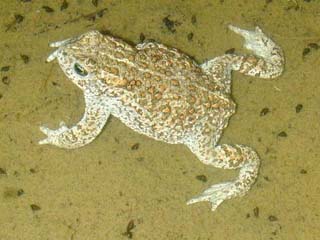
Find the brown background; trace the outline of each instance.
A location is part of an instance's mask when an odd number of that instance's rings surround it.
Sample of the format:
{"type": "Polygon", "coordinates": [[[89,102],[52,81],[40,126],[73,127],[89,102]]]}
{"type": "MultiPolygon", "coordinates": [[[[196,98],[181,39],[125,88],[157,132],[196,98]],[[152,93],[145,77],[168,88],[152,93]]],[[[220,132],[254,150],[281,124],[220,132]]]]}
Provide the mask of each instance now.
{"type": "Polygon", "coordinates": [[[202,0],[194,1],[172,0],[101,1],[68,0],[68,7],[61,1],[2,0],[0,4],[0,204],[0,240],[79,240],[86,239],[201,240],[225,239],[229,240],[316,239],[320,236],[319,166],[320,142],[319,135],[320,69],[319,65],[320,49],[316,49],[320,41],[320,3],[313,1],[202,0]],[[186,206],[185,202],[211,185],[236,176],[238,172],[217,169],[201,164],[186,147],[157,142],[135,133],[115,118],[111,118],[101,135],[91,144],[83,148],[69,151],[50,146],[41,146],[36,143],[45,136],[38,130],[40,125],[45,124],[54,129],[62,119],[71,126],[83,115],[83,94],[66,78],[56,63],[45,64],[45,59],[51,51],[47,43],[78,35],[92,29],[104,30],[131,42],[139,43],[142,36],[180,49],[192,56],[199,62],[222,54],[230,48],[235,48],[238,53],[246,52],[242,47],[242,38],[227,30],[228,23],[251,29],[257,24],[283,48],[286,56],[286,70],[279,79],[269,80],[247,77],[237,73],[233,74],[233,96],[238,105],[237,113],[233,117],[220,142],[227,143],[241,143],[254,147],[262,158],[262,164],[259,179],[247,196],[224,202],[214,213],[207,202],[186,206]]]}

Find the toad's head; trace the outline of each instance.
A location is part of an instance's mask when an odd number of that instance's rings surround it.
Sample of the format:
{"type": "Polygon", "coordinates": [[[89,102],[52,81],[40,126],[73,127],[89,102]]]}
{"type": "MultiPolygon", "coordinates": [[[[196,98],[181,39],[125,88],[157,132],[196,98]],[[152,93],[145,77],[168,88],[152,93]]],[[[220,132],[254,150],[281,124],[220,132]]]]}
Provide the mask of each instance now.
{"type": "Polygon", "coordinates": [[[50,47],[58,48],[52,53],[51,53],[47,59],[47,62],[51,62],[55,59],[57,59],[61,68],[69,79],[82,89],[93,80],[97,80],[97,72],[98,68],[97,64],[99,56],[99,52],[102,44],[103,46],[103,36],[100,32],[96,31],[90,31],[78,37],[68,39],[61,41],[55,42],[50,44],[50,47]]]}

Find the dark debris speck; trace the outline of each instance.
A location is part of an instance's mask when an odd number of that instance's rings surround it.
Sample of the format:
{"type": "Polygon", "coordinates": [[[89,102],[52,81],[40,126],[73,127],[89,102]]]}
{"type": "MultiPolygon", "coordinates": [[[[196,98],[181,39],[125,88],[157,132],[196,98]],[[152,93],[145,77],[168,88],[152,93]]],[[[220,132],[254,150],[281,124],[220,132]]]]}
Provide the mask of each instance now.
{"type": "Polygon", "coordinates": [[[300,113],[303,108],[303,105],[301,104],[297,104],[295,108],[296,113],[300,113]]]}
{"type": "Polygon", "coordinates": [[[3,84],[8,85],[10,84],[10,80],[8,76],[6,76],[2,77],[2,80],[1,80],[3,84]]]}
{"type": "Polygon", "coordinates": [[[16,23],[20,23],[24,20],[24,16],[23,16],[20,14],[15,14],[14,17],[15,17],[15,21],[16,23]]]}
{"type": "Polygon", "coordinates": [[[288,136],[286,132],[284,131],[280,131],[282,132],[278,133],[278,137],[287,137],[288,136]]]}
{"type": "Polygon", "coordinates": [[[59,83],[53,81],[51,82],[53,86],[60,86],[59,83]]]}
{"type": "Polygon", "coordinates": [[[19,189],[18,191],[17,189],[17,196],[21,196],[25,193],[23,189],[19,189]]]}
{"type": "Polygon", "coordinates": [[[135,143],[135,144],[131,146],[131,150],[138,150],[140,146],[140,144],[139,143],[135,143]]]}
{"type": "Polygon", "coordinates": [[[69,3],[65,0],[64,0],[61,5],[60,8],[61,12],[62,11],[68,8],[69,7],[69,3]]]}
{"type": "Polygon", "coordinates": [[[41,210],[41,207],[35,204],[31,204],[30,207],[32,210],[33,211],[37,211],[41,210]]]}
{"type": "Polygon", "coordinates": [[[255,207],[253,210],[254,215],[257,219],[259,217],[260,213],[259,207],[255,207]]]}
{"type": "Polygon", "coordinates": [[[304,57],[310,53],[311,51],[311,49],[307,47],[303,49],[302,56],[304,57]]]}
{"type": "Polygon", "coordinates": [[[270,111],[270,109],[266,107],[264,108],[260,111],[260,116],[264,116],[267,115],[270,111]]]}
{"type": "Polygon", "coordinates": [[[263,177],[266,181],[270,182],[270,178],[267,176],[263,176],[263,177]]]}
{"type": "Polygon", "coordinates": [[[93,13],[89,14],[83,17],[86,19],[90,21],[94,21],[99,18],[102,18],[103,17],[105,12],[107,9],[108,8],[104,8],[102,9],[97,11],[93,13]]]}
{"type": "Polygon", "coordinates": [[[235,52],[235,48],[231,48],[227,50],[226,49],[225,54],[234,54],[235,52]]]}
{"type": "Polygon", "coordinates": [[[144,42],[146,38],[144,34],[142,33],[141,32],[139,36],[140,42],[144,42]]]}
{"type": "Polygon", "coordinates": [[[49,13],[53,13],[54,11],[54,9],[46,5],[42,6],[42,10],[43,8],[45,11],[45,12],[49,13]]]}
{"type": "Polygon", "coordinates": [[[29,56],[25,55],[26,54],[21,54],[20,56],[22,60],[25,64],[29,63],[30,59],[29,56]]]}
{"type": "Polygon", "coordinates": [[[187,36],[188,41],[192,41],[192,40],[194,36],[194,35],[191,31],[187,36]]]}
{"type": "Polygon", "coordinates": [[[98,7],[98,5],[99,1],[97,0],[92,0],[92,4],[96,7],[98,7]]]}
{"type": "Polygon", "coordinates": [[[4,66],[2,67],[1,67],[0,71],[5,72],[6,72],[10,70],[10,66],[4,66]]]}
{"type": "Polygon", "coordinates": [[[0,169],[0,175],[7,175],[7,173],[5,169],[1,168],[0,169]]]}
{"type": "Polygon", "coordinates": [[[272,215],[271,214],[268,218],[269,221],[271,222],[278,221],[278,218],[276,216],[272,215]]]}
{"type": "Polygon", "coordinates": [[[111,34],[110,30],[105,29],[98,31],[103,35],[110,35],[111,34]]]}
{"type": "Polygon", "coordinates": [[[175,29],[175,25],[176,25],[175,21],[169,19],[169,16],[166,17],[162,19],[162,20],[165,25],[170,32],[174,33],[176,31],[175,29]]]}
{"type": "Polygon", "coordinates": [[[308,46],[309,47],[313,49],[317,49],[316,50],[320,48],[319,44],[315,43],[309,43],[308,46]]]}
{"type": "Polygon", "coordinates": [[[197,21],[196,15],[192,15],[191,19],[191,23],[194,25],[198,22],[197,21]]]}
{"type": "Polygon", "coordinates": [[[300,174],[307,174],[307,171],[305,169],[301,169],[300,172],[300,174]]]}
{"type": "Polygon", "coordinates": [[[132,231],[135,227],[134,220],[130,220],[126,228],[126,230],[123,234],[123,235],[129,237],[127,238],[131,239],[133,238],[133,234],[132,231]]]}
{"type": "Polygon", "coordinates": [[[204,175],[198,175],[197,177],[196,175],[196,179],[203,182],[207,182],[207,177],[204,175]]]}

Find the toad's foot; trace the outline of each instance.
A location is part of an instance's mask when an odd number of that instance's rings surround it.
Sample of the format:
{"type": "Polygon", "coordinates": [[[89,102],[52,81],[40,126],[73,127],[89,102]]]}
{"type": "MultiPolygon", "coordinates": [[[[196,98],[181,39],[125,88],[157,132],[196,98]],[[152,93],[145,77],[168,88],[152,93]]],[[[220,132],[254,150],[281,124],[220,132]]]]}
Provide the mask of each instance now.
{"type": "Polygon", "coordinates": [[[261,58],[260,60],[255,58],[254,56],[249,56],[239,61],[238,61],[240,69],[234,69],[244,73],[245,74],[253,76],[259,76],[263,78],[273,78],[278,76],[282,73],[284,64],[284,57],[281,48],[258,27],[257,27],[252,31],[243,29],[230,25],[229,24],[229,29],[238,34],[242,36],[245,40],[244,47],[249,50],[253,51],[254,54],[261,58]]]}
{"type": "Polygon", "coordinates": [[[240,195],[237,188],[235,183],[231,182],[224,182],[226,183],[222,183],[211,186],[210,188],[206,190],[201,194],[191,199],[187,202],[188,205],[191,204],[203,201],[207,201],[211,202],[211,207],[212,211],[216,210],[216,209],[223,201],[231,198],[235,196],[240,195]]]}
{"type": "Polygon", "coordinates": [[[225,200],[244,195],[251,187],[255,181],[257,176],[260,162],[259,158],[255,151],[248,147],[241,145],[229,145],[225,144],[212,147],[214,144],[212,139],[206,135],[197,135],[195,141],[190,141],[189,146],[190,150],[197,155],[202,162],[208,165],[212,165],[219,168],[230,169],[235,169],[240,168],[240,173],[238,178],[233,182],[226,182],[218,184],[212,186],[201,194],[188,201],[187,204],[190,204],[203,201],[211,201],[213,211],[225,200]]]}
{"type": "Polygon", "coordinates": [[[59,145],[60,139],[59,141],[59,136],[63,135],[65,132],[69,130],[69,129],[63,121],[61,121],[59,125],[60,126],[58,129],[54,130],[52,130],[44,126],[40,126],[40,130],[46,135],[47,135],[47,138],[44,139],[39,141],[39,144],[43,145],[44,144],[48,144],[59,145]]]}
{"type": "Polygon", "coordinates": [[[85,109],[85,113],[81,120],[73,127],[69,128],[62,122],[60,124],[60,128],[53,130],[43,126],[39,128],[43,133],[47,135],[47,138],[40,141],[39,144],[51,144],[63,148],[71,149],[81,147],[93,141],[101,131],[107,120],[110,114],[108,108],[102,104],[103,100],[96,96],[85,93],[85,101],[86,105],[85,109]]]}
{"type": "Polygon", "coordinates": [[[268,79],[269,78],[274,78],[280,75],[283,71],[285,62],[283,52],[281,48],[267,36],[262,31],[258,26],[252,31],[241,29],[235,26],[229,25],[229,29],[245,38],[244,47],[253,52],[253,55],[226,54],[207,61],[201,64],[202,69],[207,73],[212,75],[216,79],[221,79],[220,86],[225,92],[230,93],[231,87],[231,83],[230,78],[231,70],[238,71],[246,75],[268,79]]]}
{"type": "Polygon", "coordinates": [[[247,49],[252,51],[257,55],[264,58],[270,57],[271,51],[270,51],[274,44],[269,44],[274,42],[272,42],[272,40],[267,37],[258,26],[256,27],[254,31],[247,30],[243,29],[230,25],[229,24],[229,29],[238,34],[242,36],[245,40],[244,47],[247,49]]]}

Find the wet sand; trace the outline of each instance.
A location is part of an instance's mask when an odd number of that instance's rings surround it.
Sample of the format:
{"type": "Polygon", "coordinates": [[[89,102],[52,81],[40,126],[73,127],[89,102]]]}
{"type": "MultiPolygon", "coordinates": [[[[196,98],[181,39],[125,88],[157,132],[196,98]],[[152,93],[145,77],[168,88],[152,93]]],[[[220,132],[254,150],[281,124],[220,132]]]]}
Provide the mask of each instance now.
{"type": "Polygon", "coordinates": [[[0,240],[80,240],[84,239],[203,240],[223,239],[228,240],[267,240],[318,239],[320,235],[319,144],[320,60],[320,4],[315,1],[264,1],[248,0],[150,1],[86,1],[82,0],[54,1],[13,1],[5,0],[0,3],[0,240]],[[237,104],[237,110],[219,143],[240,143],[253,147],[260,155],[262,163],[257,182],[246,196],[226,201],[215,212],[211,212],[209,203],[200,203],[189,206],[185,204],[188,199],[200,193],[210,185],[236,177],[239,172],[219,169],[203,165],[186,147],[158,142],[133,132],[117,119],[111,118],[101,134],[91,145],[75,150],[67,150],[36,144],[39,140],[45,137],[39,130],[40,125],[45,124],[55,129],[61,120],[72,126],[81,118],[84,109],[83,94],[63,74],[56,62],[47,64],[45,60],[51,50],[47,43],[78,35],[92,29],[106,31],[135,44],[144,39],[152,39],[184,51],[200,63],[234,48],[237,53],[246,53],[242,46],[242,38],[227,30],[229,23],[252,30],[257,24],[282,47],[286,56],[286,69],[281,77],[271,80],[247,77],[237,73],[233,74],[232,95],[237,104]]]}

